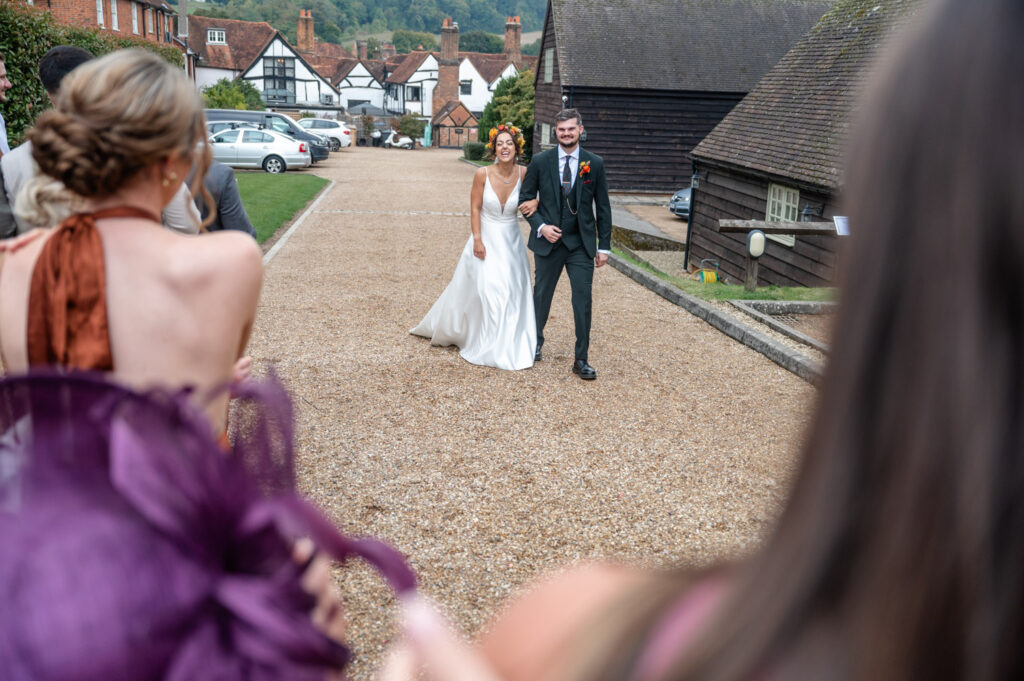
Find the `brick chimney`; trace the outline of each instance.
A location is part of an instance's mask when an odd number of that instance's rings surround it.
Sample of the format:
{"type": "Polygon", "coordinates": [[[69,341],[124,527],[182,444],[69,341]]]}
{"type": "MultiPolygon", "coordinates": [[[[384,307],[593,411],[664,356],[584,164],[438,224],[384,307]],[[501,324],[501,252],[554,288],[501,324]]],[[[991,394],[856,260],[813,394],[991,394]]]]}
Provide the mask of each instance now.
{"type": "Polygon", "coordinates": [[[300,10],[300,13],[297,26],[297,48],[299,52],[315,53],[315,43],[314,22],[311,15],[311,10],[300,10]]]}
{"type": "Polygon", "coordinates": [[[444,20],[441,30],[441,52],[438,61],[438,81],[433,93],[432,102],[432,112],[435,114],[443,108],[446,103],[459,98],[459,63],[458,54],[459,26],[449,17],[444,20]]]}
{"type": "Polygon", "coordinates": [[[459,26],[449,17],[444,20],[441,30],[441,51],[440,58],[443,60],[457,60],[459,48],[459,26]]]}
{"type": "Polygon", "coordinates": [[[368,46],[366,41],[356,41],[357,55],[358,59],[362,60],[366,60],[368,57],[368,46]]]}
{"type": "Polygon", "coordinates": [[[519,16],[508,17],[505,27],[505,33],[504,54],[519,68],[522,62],[521,39],[521,32],[522,28],[519,16]]]}
{"type": "Polygon", "coordinates": [[[396,49],[393,43],[389,42],[382,42],[380,50],[380,58],[384,60],[397,55],[396,49]]]}

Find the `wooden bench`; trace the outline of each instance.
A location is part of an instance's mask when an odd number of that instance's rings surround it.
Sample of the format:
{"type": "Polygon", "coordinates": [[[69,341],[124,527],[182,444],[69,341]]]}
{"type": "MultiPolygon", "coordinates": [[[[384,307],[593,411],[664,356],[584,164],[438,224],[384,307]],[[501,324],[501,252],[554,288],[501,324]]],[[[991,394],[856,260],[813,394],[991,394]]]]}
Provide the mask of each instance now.
{"type": "MultiPolygon", "coordinates": [[[[756,220],[745,220],[723,219],[718,221],[715,231],[722,233],[748,233],[754,230],[760,230],[765,234],[803,236],[821,236],[836,235],[836,227],[834,222],[772,222],[756,220]]],[[[755,291],[758,272],[758,259],[753,258],[746,254],[744,284],[745,291],[755,291]]]]}

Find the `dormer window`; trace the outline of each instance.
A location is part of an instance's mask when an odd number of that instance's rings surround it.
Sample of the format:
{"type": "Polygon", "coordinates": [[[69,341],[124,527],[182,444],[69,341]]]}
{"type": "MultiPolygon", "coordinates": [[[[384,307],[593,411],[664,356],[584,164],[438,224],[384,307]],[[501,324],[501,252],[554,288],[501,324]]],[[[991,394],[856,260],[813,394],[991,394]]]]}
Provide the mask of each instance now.
{"type": "Polygon", "coordinates": [[[225,30],[219,29],[208,29],[207,34],[207,44],[226,44],[226,37],[225,30]]]}

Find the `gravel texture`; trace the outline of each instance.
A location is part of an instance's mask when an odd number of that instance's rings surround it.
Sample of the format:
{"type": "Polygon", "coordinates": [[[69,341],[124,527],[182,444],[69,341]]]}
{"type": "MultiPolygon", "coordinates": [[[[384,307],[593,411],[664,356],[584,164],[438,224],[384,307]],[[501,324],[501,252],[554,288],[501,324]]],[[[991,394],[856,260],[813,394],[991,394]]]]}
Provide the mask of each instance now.
{"type": "MultiPolygon", "coordinates": [[[[591,357],[599,379],[584,383],[570,373],[573,336],[568,280],[560,281],[546,333],[545,359],[532,369],[512,373],[468,364],[451,348],[431,348],[427,340],[408,334],[445,287],[469,233],[468,198],[473,168],[457,161],[458,151],[405,151],[358,147],[335,153],[315,171],[338,182],[268,266],[258,318],[249,349],[259,368],[272,362],[291,389],[297,408],[301,486],[346,533],[383,536],[406,554],[421,577],[422,588],[436,598],[468,635],[475,634],[502,600],[533,577],[573,561],[596,557],[622,559],[654,565],[699,564],[752,550],[770,526],[787,490],[815,390],[808,384],[607,266],[596,272],[591,357]]],[[[335,571],[348,605],[355,658],[350,678],[369,681],[393,629],[393,601],[369,569],[355,564],[335,571]]]]}

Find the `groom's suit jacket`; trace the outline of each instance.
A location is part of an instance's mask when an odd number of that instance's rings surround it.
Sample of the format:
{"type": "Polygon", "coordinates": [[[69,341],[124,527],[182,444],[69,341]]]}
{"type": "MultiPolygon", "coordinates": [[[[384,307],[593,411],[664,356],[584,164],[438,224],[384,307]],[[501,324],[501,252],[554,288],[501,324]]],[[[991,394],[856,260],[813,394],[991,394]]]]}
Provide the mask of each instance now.
{"type": "MultiPolygon", "coordinates": [[[[585,252],[593,259],[598,249],[609,251],[611,247],[612,217],[604,166],[602,158],[581,148],[575,181],[571,191],[575,193],[578,227],[585,252]],[[581,168],[589,161],[590,172],[581,175],[581,168]]],[[[559,226],[561,219],[561,212],[566,202],[562,193],[558,159],[558,147],[536,154],[527,170],[520,193],[520,202],[540,196],[538,209],[528,220],[531,227],[527,246],[537,255],[547,256],[556,245],[537,235],[537,230],[544,224],[559,226]]]]}

